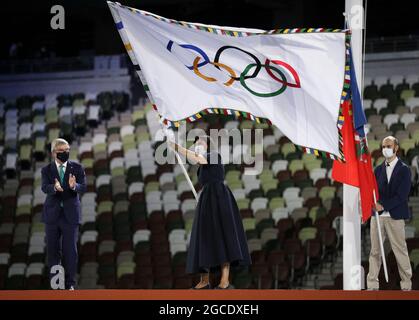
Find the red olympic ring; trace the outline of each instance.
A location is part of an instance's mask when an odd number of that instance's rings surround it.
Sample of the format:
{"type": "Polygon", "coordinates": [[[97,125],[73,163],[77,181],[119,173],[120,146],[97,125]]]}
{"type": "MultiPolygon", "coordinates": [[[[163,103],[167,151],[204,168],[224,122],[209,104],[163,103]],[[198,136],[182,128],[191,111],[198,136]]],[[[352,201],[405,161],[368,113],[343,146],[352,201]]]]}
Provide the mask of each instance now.
{"type": "Polygon", "coordinates": [[[295,83],[284,82],[283,80],[275,76],[269,68],[265,68],[267,72],[271,77],[277,81],[282,83],[290,87],[299,88],[301,88],[300,78],[294,68],[292,67],[288,64],[282,61],[278,60],[272,60],[266,59],[265,63],[268,67],[271,61],[273,63],[281,66],[288,70],[293,76],[295,80],[295,83]]]}

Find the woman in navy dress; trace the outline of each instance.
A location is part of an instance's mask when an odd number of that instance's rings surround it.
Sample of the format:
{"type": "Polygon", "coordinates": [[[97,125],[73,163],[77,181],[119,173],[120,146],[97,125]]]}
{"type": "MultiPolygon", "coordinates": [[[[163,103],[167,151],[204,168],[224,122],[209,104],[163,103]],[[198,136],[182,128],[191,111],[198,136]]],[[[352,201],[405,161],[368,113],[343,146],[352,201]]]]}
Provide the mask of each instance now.
{"type": "Polygon", "coordinates": [[[221,276],[220,283],[214,289],[228,289],[232,288],[229,282],[230,266],[245,266],[251,263],[246,237],[238,207],[232,192],[224,183],[224,167],[219,153],[215,151],[208,151],[208,146],[205,137],[200,137],[195,143],[195,152],[184,148],[173,142],[168,141],[172,147],[189,159],[200,165],[198,169],[198,181],[203,186],[195,213],[187,256],[186,272],[190,274],[201,273],[201,280],[193,289],[210,289],[209,272],[221,270],[221,276]]]}

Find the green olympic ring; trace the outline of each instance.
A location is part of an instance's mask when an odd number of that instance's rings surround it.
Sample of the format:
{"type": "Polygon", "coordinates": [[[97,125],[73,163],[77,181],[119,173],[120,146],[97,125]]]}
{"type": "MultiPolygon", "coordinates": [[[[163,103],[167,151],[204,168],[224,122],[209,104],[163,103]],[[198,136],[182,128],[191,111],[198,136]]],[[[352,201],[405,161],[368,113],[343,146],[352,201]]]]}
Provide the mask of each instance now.
{"type": "Polygon", "coordinates": [[[287,87],[285,83],[287,83],[285,74],[277,68],[271,65],[267,64],[263,65],[264,67],[267,72],[268,68],[275,71],[281,78],[283,82],[282,83],[282,87],[278,90],[271,93],[259,93],[249,88],[247,84],[245,82],[245,77],[247,74],[252,68],[257,66],[257,64],[253,63],[248,65],[240,75],[240,82],[243,87],[251,93],[259,97],[271,97],[276,96],[282,93],[286,90],[286,86],[287,87]]]}

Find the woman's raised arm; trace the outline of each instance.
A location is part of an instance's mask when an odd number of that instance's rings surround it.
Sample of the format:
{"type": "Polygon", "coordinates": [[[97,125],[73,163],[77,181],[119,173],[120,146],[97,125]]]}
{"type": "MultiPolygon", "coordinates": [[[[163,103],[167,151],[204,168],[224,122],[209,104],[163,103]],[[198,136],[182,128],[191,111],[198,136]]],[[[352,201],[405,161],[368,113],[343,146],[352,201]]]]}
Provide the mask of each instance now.
{"type": "Polygon", "coordinates": [[[185,156],[190,160],[197,162],[195,163],[203,164],[207,164],[207,159],[202,155],[194,152],[181,146],[178,144],[172,141],[168,140],[168,145],[173,149],[177,151],[181,154],[185,156]]]}

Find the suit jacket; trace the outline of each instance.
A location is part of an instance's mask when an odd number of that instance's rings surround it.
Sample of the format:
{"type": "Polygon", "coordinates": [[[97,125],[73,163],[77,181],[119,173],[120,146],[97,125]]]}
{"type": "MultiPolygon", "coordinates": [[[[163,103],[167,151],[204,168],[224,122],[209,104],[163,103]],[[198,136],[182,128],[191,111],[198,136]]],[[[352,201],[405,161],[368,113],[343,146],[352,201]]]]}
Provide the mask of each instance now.
{"type": "Polygon", "coordinates": [[[49,224],[53,224],[57,222],[61,208],[61,201],[63,204],[64,214],[68,222],[72,224],[81,224],[81,212],[80,195],[86,191],[86,178],[84,170],[81,164],[68,160],[64,177],[64,183],[62,184],[63,192],[59,192],[54,190],[55,180],[56,179],[60,181],[59,175],[55,161],[54,161],[42,168],[42,190],[47,196],[43,207],[42,222],[49,224]],[[70,173],[74,175],[76,179],[76,187],[74,191],[69,187],[68,182],[70,173]]]}
{"type": "Polygon", "coordinates": [[[389,212],[391,217],[396,220],[403,219],[410,219],[411,215],[408,205],[408,198],[411,188],[411,172],[409,167],[399,159],[394,168],[389,182],[388,182],[385,162],[378,166],[374,170],[378,186],[380,198],[378,202],[384,207],[384,210],[389,212]]]}

